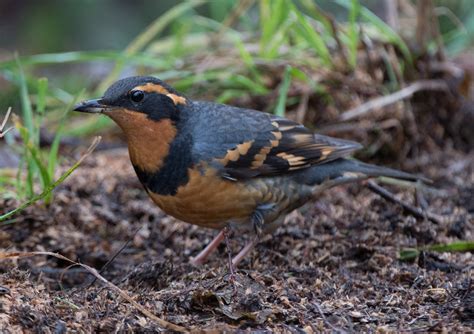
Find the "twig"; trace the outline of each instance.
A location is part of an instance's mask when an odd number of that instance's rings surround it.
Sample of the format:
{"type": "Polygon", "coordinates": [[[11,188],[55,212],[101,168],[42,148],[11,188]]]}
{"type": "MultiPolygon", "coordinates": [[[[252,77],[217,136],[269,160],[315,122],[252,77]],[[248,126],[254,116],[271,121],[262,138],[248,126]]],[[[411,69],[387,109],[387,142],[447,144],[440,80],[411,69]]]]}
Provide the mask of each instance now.
{"type": "Polygon", "coordinates": [[[347,333],[346,331],[333,325],[326,317],[323,312],[318,302],[313,302],[313,304],[316,308],[320,314],[324,323],[328,325],[334,332],[339,333],[347,333]]]}
{"type": "Polygon", "coordinates": [[[76,262],[60,254],[46,251],[38,251],[36,252],[0,252],[0,260],[30,257],[40,255],[52,256],[84,268],[112,290],[118,293],[119,295],[130,303],[143,314],[155,322],[160,326],[167,329],[182,333],[188,333],[189,330],[181,326],[176,325],[158,317],[137,302],[125,292],[99,274],[96,269],[84,264],[76,262]]]}
{"type": "Polygon", "coordinates": [[[447,59],[446,53],[444,47],[443,38],[440,32],[439,21],[437,15],[435,15],[434,7],[433,7],[430,12],[431,16],[430,18],[431,20],[431,24],[433,37],[437,45],[438,49],[438,53],[439,57],[442,62],[446,61],[447,59]]]}
{"type": "Polygon", "coordinates": [[[221,27],[217,33],[213,38],[215,41],[219,41],[224,33],[225,33],[225,31],[229,29],[244,12],[254,4],[255,0],[244,0],[242,1],[236,2],[236,4],[229,14],[222,23],[221,27]]]}
{"type": "Polygon", "coordinates": [[[384,188],[380,186],[370,179],[367,183],[370,190],[387,200],[395,203],[400,205],[403,209],[414,215],[415,217],[423,219],[427,218],[427,219],[436,224],[440,224],[441,220],[439,216],[426,211],[424,211],[419,208],[413,206],[395,197],[396,196],[384,188]]]}
{"type": "Polygon", "coordinates": [[[442,62],[433,61],[429,63],[429,70],[433,72],[434,71],[438,71],[443,72],[447,74],[460,81],[464,79],[465,75],[465,70],[460,67],[456,64],[452,62],[448,61],[442,62]]]}
{"type": "MultiPolygon", "coordinates": [[[[114,261],[117,256],[125,249],[131,241],[133,239],[143,226],[138,227],[136,230],[133,234],[121,247],[102,267],[99,272],[100,275],[102,275],[110,264],[114,261]]],[[[88,288],[89,288],[97,281],[97,277],[95,277],[92,281],[87,287],[88,288]]]]}
{"type": "Polygon", "coordinates": [[[430,15],[432,15],[433,5],[432,0],[420,0],[417,2],[416,17],[417,15],[416,24],[416,41],[418,47],[422,53],[426,52],[427,47],[429,39],[432,37],[432,31],[430,23],[430,15]]]}
{"type": "Polygon", "coordinates": [[[321,10],[317,5],[314,5],[317,9],[319,13],[320,14],[329,22],[332,32],[332,34],[335,40],[339,50],[341,56],[342,56],[344,63],[347,67],[348,68],[350,68],[350,66],[348,58],[346,52],[346,50],[343,43],[342,43],[338,33],[338,27],[336,21],[336,19],[330,14],[325,11],[321,10]]]}
{"type": "Polygon", "coordinates": [[[3,138],[6,134],[7,133],[15,127],[11,127],[7,129],[4,131],[3,129],[5,128],[6,124],[8,121],[12,108],[10,106],[7,111],[6,115],[0,127],[0,138],[3,138]]]}
{"type": "Polygon", "coordinates": [[[372,40],[369,38],[365,32],[364,27],[362,24],[360,27],[361,44],[366,55],[366,64],[365,66],[368,72],[374,81],[377,81],[378,76],[377,73],[377,66],[375,65],[375,61],[374,61],[372,52],[374,48],[372,40]]]}
{"type": "Polygon", "coordinates": [[[391,44],[390,44],[386,47],[387,61],[391,63],[392,68],[397,80],[400,87],[402,88],[406,86],[404,80],[404,75],[403,75],[399,59],[396,54],[395,47],[391,44]]]}
{"type": "Polygon", "coordinates": [[[447,91],[448,87],[444,80],[419,80],[400,90],[392,94],[385,96],[373,99],[355,108],[349,110],[345,112],[340,115],[340,119],[344,121],[350,120],[357,117],[364,115],[375,109],[379,109],[396,102],[410,97],[416,92],[424,90],[447,91]]]}
{"type": "Polygon", "coordinates": [[[384,0],[384,4],[385,16],[386,21],[389,26],[396,31],[400,28],[399,22],[399,17],[397,5],[397,1],[393,0],[384,0]]]}
{"type": "Polygon", "coordinates": [[[433,9],[433,13],[437,16],[445,15],[453,24],[454,24],[458,30],[462,32],[463,34],[468,35],[469,33],[462,21],[456,16],[452,10],[447,7],[443,6],[438,6],[440,7],[436,7],[433,9]]]}
{"type": "Polygon", "coordinates": [[[297,108],[296,115],[296,121],[300,123],[303,123],[306,117],[307,112],[308,108],[308,104],[310,93],[306,88],[301,97],[301,98],[300,102],[297,108]]]}

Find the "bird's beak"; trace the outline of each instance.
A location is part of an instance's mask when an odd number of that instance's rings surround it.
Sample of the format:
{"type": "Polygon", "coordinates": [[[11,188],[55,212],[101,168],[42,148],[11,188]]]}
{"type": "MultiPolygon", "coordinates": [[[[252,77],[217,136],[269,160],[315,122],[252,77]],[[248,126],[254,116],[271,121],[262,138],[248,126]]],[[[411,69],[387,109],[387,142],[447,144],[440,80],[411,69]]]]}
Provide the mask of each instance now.
{"type": "Polygon", "coordinates": [[[101,99],[93,99],[91,100],[84,101],[75,105],[73,110],[76,111],[90,113],[102,113],[112,108],[102,103],[101,99]]]}

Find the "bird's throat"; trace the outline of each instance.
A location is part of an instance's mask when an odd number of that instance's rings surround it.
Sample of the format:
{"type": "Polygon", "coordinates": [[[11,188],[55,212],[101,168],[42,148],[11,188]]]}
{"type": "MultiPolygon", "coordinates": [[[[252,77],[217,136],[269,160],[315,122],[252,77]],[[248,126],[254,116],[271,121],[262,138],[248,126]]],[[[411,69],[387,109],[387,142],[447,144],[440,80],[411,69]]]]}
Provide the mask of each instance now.
{"type": "Polygon", "coordinates": [[[176,128],[170,119],[162,119],[157,121],[149,119],[146,114],[125,109],[111,111],[108,115],[118,124],[125,134],[128,146],[131,161],[134,167],[138,168],[147,173],[155,173],[159,171],[169,153],[171,143],[175,139],[177,132],[176,128]]]}

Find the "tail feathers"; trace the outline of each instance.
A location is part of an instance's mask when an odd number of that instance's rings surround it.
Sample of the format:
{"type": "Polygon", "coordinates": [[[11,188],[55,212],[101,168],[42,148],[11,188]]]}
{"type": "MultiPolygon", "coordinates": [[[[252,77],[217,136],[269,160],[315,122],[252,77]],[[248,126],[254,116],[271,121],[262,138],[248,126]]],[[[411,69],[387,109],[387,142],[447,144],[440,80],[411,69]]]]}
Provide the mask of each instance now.
{"type": "Polygon", "coordinates": [[[305,177],[305,183],[310,185],[319,186],[316,188],[322,188],[326,189],[336,185],[354,182],[374,177],[386,177],[413,182],[421,181],[425,183],[430,183],[431,181],[425,178],[393,169],[369,164],[357,160],[349,159],[338,159],[338,160],[325,164],[313,166],[305,177]]]}
{"type": "Polygon", "coordinates": [[[370,177],[386,177],[408,181],[413,182],[421,181],[425,183],[432,183],[429,179],[423,177],[393,169],[389,168],[365,163],[355,160],[346,160],[351,163],[347,167],[357,173],[358,172],[362,173],[370,177]]]}

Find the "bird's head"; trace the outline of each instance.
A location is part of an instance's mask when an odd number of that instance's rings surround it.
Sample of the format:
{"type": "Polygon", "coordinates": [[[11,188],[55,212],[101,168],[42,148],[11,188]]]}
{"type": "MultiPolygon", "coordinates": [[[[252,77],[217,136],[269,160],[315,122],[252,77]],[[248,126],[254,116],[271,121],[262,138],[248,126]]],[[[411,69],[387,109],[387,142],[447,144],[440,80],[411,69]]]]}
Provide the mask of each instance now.
{"type": "Polygon", "coordinates": [[[161,165],[165,156],[167,155],[170,144],[176,136],[177,132],[176,124],[180,117],[180,110],[187,104],[187,100],[171,87],[162,81],[154,77],[136,76],[119,80],[110,86],[101,98],[81,102],[74,107],[75,111],[90,113],[99,113],[107,115],[119,125],[126,135],[132,162],[143,170],[150,171],[157,170],[161,165]]]}
{"type": "Polygon", "coordinates": [[[122,127],[121,120],[128,118],[148,118],[149,120],[158,121],[164,119],[169,119],[173,121],[179,119],[179,106],[186,104],[187,100],[171,87],[157,78],[145,76],[135,76],[126,78],[119,80],[113,84],[107,89],[102,98],[84,101],[74,106],[74,110],[77,111],[91,113],[103,113],[115,120],[122,127]]]}

